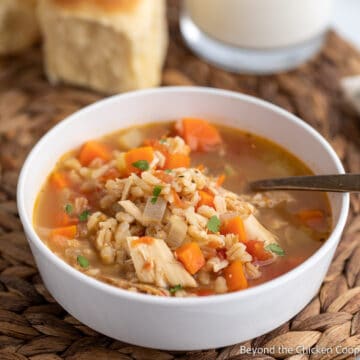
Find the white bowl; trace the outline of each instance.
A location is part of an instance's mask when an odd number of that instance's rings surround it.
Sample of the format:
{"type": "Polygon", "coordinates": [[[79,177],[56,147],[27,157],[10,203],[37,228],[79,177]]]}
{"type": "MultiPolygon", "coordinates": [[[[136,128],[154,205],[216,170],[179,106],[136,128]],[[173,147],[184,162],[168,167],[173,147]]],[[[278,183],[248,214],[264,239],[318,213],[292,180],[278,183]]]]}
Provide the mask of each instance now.
{"type": "Polygon", "coordinates": [[[135,345],[170,350],[195,350],[227,346],[259,336],[277,327],[298,313],[318,291],[332,258],[345,224],[349,206],[349,194],[330,194],[334,227],[331,236],[317,252],[301,265],[284,275],[257,287],[229,294],[197,298],[165,298],[133,293],[107,285],[83,274],[70,266],[50,251],[34,231],[32,220],[35,201],[46,178],[61,155],[88,140],[131,125],[171,120],[186,116],[197,116],[261,135],[280,144],[299,157],[318,174],[335,174],[344,172],[341,162],[326,140],[313,129],[293,115],[273,105],[255,98],[227,91],[203,88],[177,87],[140,91],[112,97],[90,106],[74,114],[47,133],[32,150],[23,167],[18,184],[18,207],[22,223],[44,283],[56,300],[71,314],[85,324],[103,334],[135,345]]]}

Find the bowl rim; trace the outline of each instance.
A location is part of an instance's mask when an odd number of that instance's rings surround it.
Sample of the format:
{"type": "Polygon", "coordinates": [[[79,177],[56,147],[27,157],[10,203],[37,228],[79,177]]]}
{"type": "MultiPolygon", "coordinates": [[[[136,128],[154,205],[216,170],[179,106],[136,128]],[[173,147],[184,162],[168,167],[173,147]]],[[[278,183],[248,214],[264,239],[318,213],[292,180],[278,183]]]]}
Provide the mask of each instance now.
{"type": "Polygon", "coordinates": [[[330,235],[324,243],[318,250],[302,263],[286,273],[264,283],[241,291],[211,296],[182,298],[172,297],[163,297],[140,293],[136,293],[104,283],[75,269],[51,251],[36,233],[32,223],[32,219],[28,217],[25,207],[25,201],[26,179],[33,163],[48,137],[55,133],[60,132],[79,116],[90,112],[99,107],[110,106],[119,99],[124,100],[135,97],[150,96],[154,94],[179,93],[198,93],[230,98],[259,106],[287,118],[287,120],[301,127],[318,140],[332,158],[339,174],[345,173],[343,166],[335,151],[324,137],[312,127],[295,115],[273,104],[259,98],[227,90],[193,86],[174,86],[139,90],[115,95],[102,99],[79,110],[67,117],[43,135],[31,150],[26,159],[20,172],[17,190],[17,204],[21,221],[28,241],[34,245],[40,253],[40,256],[45,256],[49,262],[54,264],[59,268],[77,281],[83,282],[87,285],[114,296],[123,297],[128,300],[146,304],[155,304],[169,306],[201,306],[207,304],[211,305],[228,301],[245,300],[276,288],[282,284],[295,279],[303,272],[322,259],[331,248],[335,245],[345,226],[349,210],[350,198],[348,193],[341,194],[341,206],[339,218],[330,235]]]}

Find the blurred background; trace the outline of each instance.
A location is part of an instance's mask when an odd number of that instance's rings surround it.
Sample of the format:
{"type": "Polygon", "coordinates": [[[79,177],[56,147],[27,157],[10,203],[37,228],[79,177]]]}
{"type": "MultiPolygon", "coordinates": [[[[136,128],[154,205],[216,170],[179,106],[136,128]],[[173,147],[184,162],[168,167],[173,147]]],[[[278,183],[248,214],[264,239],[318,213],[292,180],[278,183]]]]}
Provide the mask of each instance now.
{"type": "Polygon", "coordinates": [[[334,12],[332,16],[332,23],[335,29],[342,35],[347,39],[353,43],[360,50],[360,23],[359,19],[360,11],[360,0],[335,0],[334,12]]]}

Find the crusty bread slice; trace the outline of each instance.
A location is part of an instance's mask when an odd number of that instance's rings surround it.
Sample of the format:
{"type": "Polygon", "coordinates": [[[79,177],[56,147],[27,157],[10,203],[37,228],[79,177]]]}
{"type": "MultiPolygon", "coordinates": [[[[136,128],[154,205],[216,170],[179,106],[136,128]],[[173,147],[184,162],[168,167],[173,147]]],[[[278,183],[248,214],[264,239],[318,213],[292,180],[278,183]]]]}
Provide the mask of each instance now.
{"type": "Polygon", "coordinates": [[[0,0],[0,55],[14,54],[22,51],[34,44],[39,39],[39,32],[36,14],[36,0],[0,0]]]}
{"type": "Polygon", "coordinates": [[[105,93],[114,93],[155,86],[161,82],[161,71],[167,48],[167,31],[165,11],[166,4],[164,0],[39,0],[39,18],[44,40],[44,46],[46,70],[49,80],[54,83],[64,82],[90,88],[105,93]]]}

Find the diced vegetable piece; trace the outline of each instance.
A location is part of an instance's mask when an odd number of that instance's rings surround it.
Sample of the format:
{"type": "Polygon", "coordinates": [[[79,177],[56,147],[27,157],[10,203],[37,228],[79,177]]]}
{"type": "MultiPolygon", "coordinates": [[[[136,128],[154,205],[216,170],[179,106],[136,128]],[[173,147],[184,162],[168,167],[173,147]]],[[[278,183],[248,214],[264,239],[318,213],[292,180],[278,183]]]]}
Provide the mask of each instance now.
{"type": "Polygon", "coordinates": [[[171,191],[171,192],[173,196],[174,200],[174,205],[179,208],[185,209],[187,206],[181,199],[178,194],[173,188],[171,191]]]}
{"type": "Polygon", "coordinates": [[[162,220],[165,213],[166,208],[167,204],[167,201],[161,197],[157,198],[156,202],[152,201],[153,197],[149,197],[145,206],[142,218],[144,223],[146,224],[151,223],[160,223],[162,220]]]}
{"type": "Polygon", "coordinates": [[[205,120],[196,118],[185,118],[180,121],[177,128],[180,134],[193,151],[208,151],[213,147],[222,143],[221,137],[218,131],[215,127],[205,120]]]}
{"type": "Polygon", "coordinates": [[[208,220],[207,227],[208,230],[214,233],[216,233],[220,230],[220,226],[221,224],[220,219],[216,216],[214,215],[208,220]]]}
{"type": "Polygon", "coordinates": [[[170,229],[168,235],[166,239],[167,244],[172,248],[176,248],[180,246],[183,242],[186,236],[187,231],[188,227],[185,221],[181,218],[177,216],[173,216],[170,220],[170,229]]]}
{"type": "Polygon", "coordinates": [[[50,234],[50,237],[53,238],[57,236],[65,237],[66,238],[71,239],[75,238],[75,237],[77,233],[77,226],[75,225],[71,225],[69,226],[61,227],[53,229],[50,234]]]}
{"type": "Polygon", "coordinates": [[[206,296],[215,295],[215,291],[210,289],[206,289],[204,288],[205,289],[200,289],[194,292],[198,296],[206,296]]]}
{"type": "Polygon", "coordinates": [[[270,251],[275,254],[279,256],[283,256],[285,255],[285,251],[281,248],[279,244],[273,243],[274,244],[270,244],[265,247],[265,250],[270,251]]]}
{"type": "Polygon", "coordinates": [[[129,151],[125,154],[125,159],[127,167],[127,171],[129,175],[133,172],[136,173],[140,173],[145,170],[148,170],[144,167],[140,166],[142,164],[139,162],[147,162],[147,164],[150,164],[154,158],[154,152],[152,147],[142,147],[134,149],[133,149],[129,151]],[[133,165],[135,164],[136,166],[133,165]]]}
{"type": "Polygon", "coordinates": [[[153,190],[153,197],[151,198],[151,202],[152,204],[156,204],[157,200],[160,195],[162,190],[162,186],[156,185],[153,190]]]}
{"type": "Polygon", "coordinates": [[[100,143],[96,141],[90,141],[86,143],[85,143],[80,151],[79,158],[79,160],[83,166],[88,166],[94,159],[99,158],[106,162],[110,160],[111,158],[111,152],[109,148],[103,144],[100,143]]]}
{"type": "Polygon", "coordinates": [[[73,211],[73,205],[69,203],[64,206],[64,211],[65,209],[66,214],[71,214],[73,211]]]}
{"type": "Polygon", "coordinates": [[[133,128],[120,135],[118,139],[118,143],[121,148],[125,150],[131,150],[129,149],[140,147],[143,141],[143,136],[140,130],[135,128],[133,128]]]}
{"type": "Polygon", "coordinates": [[[190,157],[186,155],[182,154],[178,154],[174,153],[176,154],[169,154],[166,158],[165,164],[164,168],[169,169],[184,168],[188,168],[190,165],[190,157]]]}
{"type": "Polygon", "coordinates": [[[141,238],[132,241],[131,246],[134,247],[135,247],[142,244],[151,245],[154,243],[154,239],[153,237],[145,236],[143,237],[139,237],[141,238]]]}
{"type": "Polygon", "coordinates": [[[150,166],[149,162],[146,160],[139,160],[137,161],[133,163],[132,162],[132,166],[140,170],[141,171],[145,171],[149,170],[150,166]]]}
{"type": "Polygon", "coordinates": [[[126,153],[122,152],[116,156],[116,167],[118,171],[119,171],[121,175],[126,175],[127,173],[127,165],[125,157],[126,153]]]}
{"type": "Polygon", "coordinates": [[[297,213],[297,215],[302,221],[306,222],[307,220],[317,218],[315,219],[320,218],[322,219],[324,217],[324,213],[320,210],[302,210],[297,213]]]}
{"type": "Polygon", "coordinates": [[[80,214],[79,215],[79,219],[82,223],[83,222],[87,221],[89,216],[90,216],[90,212],[89,210],[85,210],[80,214]]]}
{"type": "Polygon", "coordinates": [[[179,261],[183,264],[185,268],[189,273],[193,275],[203,267],[205,263],[205,259],[203,254],[198,244],[194,242],[190,242],[185,244],[178,248],[175,252],[179,261]]]}
{"type": "Polygon", "coordinates": [[[240,216],[236,216],[228,220],[225,220],[221,227],[221,232],[223,235],[230,234],[234,234],[238,235],[239,241],[245,243],[247,242],[246,232],[245,231],[244,224],[240,216]]]}
{"type": "Polygon", "coordinates": [[[222,185],[226,179],[226,178],[225,174],[221,174],[218,178],[216,184],[218,187],[222,186],[222,185]]]}
{"type": "Polygon", "coordinates": [[[200,198],[200,199],[198,203],[197,204],[197,208],[203,205],[204,205],[215,208],[214,207],[214,195],[206,191],[200,190],[198,191],[200,198]]]}
{"type": "Polygon", "coordinates": [[[57,190],[61,190],[69,186],[69,181],[65,173],[61,172],[54,172],[51,176],[50,181],[53,187],[57,190]]]}
{"type": "Polygon", "coordinates": [[[252,240],[246,242],[246,249],[249,254],[253,256],[256,260],[261,261],[266,261],[273,258],[273,256],[271,252],[266,250],[262,241],[252,240]]]}
{"type": "Polygon", "coordinates": [[[56,215],[56,225],[61,227],[78,224],[79,221],[78,218],[69,216],[67,213],[63,212],[56,215]]]}
{"type": "Polygon", "coordinates": [[[178,291],[182,290],[182,285],[179,284],[175,286],[170,288],[169,289],[170,294],[174,294],[173,295],[178,291]]]}
{"type": "Polygon", "coordinates": [[[307,210],[304,210],[300,211],[296,214],[300,221],[308,226],[316,228],[318,226],[322,223],[325,217],[323,211],[315,209],[311,210],[311,209],[307,210]]]}
{"type": "Polygon", "coordinates": [[[248,283],[245,275],[241,261],[237,260],[233,262],[224,270],[224,273],[227,285],[229,290],[232,291],[236,291],[240,290],[245,289],[248,287],[248,283]]]}
{"type": "Polygon", "coordinates": [[[159,151],[165,155],[166,157],[168,154],[168,147],[166,146],[164,141],[161,141],[165,139],[157,140],[153,139],[149,139],[144,141],[144,145],[152,147],[155,150],[159,151]]]}
{"type": "Polygon", "coordinates": [[[216,249],[217,255],[221,260],[226,260],[227,258],[227,251],[226,247],[224,247],[216,249]]]}
{"type": "Polygon", "coordinates": [[[82,268],[86,268],[89,267],[90,263],[89,265],[89,260],[85,257],[81,255],[80,254],[77,258],[77,262],[82,268]]]}

